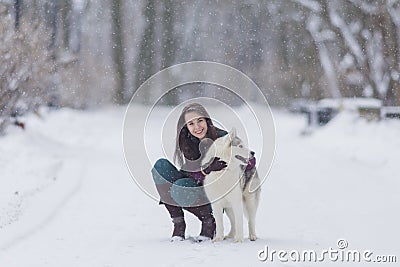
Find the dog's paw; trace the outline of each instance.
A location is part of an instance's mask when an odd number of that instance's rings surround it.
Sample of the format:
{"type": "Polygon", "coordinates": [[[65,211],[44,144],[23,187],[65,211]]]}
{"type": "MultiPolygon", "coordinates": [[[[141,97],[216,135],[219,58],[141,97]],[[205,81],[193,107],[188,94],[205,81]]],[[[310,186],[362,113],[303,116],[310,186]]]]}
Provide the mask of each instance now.
{"type": "Polygon", "coordinates": [[[243,238],[241,237],[235,237],[234,242],[235,243],[242,243],[243,242],[243,238]]]}
{"type": "Polygon", "coordinates": [[[217,237],[216,237],[211,241],[214,242],[219,242],[223,240],[224,238],[219,236],[217,237]]]}
{"type": "Polygon", "coordinates": [[[235,234],[234,233],[230,233],[223,238],[225,239],[230,239],[234,238],[235,234]]]}
{"type": "Polygon", "coordinates": [[[255,241],[257,238],[255,234],[251,234],[250,233],[249,238],[251,241],[255,241]]]}

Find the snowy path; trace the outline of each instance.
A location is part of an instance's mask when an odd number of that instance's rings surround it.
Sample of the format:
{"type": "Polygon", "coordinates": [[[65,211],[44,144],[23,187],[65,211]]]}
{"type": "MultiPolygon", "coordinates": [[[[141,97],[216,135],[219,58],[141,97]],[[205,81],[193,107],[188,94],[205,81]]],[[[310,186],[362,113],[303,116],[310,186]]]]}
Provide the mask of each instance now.
{"type": "MultiPolygon", "coordinates": [[[[1,151],[0,159],[4,160],[5,171],[0,184],[2,193],[0,215],[6,223],[0,226],[0,266],[14,267],[33,266],[154,266],[262,266],[311,266],[317,263],[303,263],[259,262],[256,253],[267,245],[271,249],[301,250],[314,249],[318,251],[332,247],[336,248],[336,241],[340,238],[346,238],[351,249],[370,250],[378,254],[396,255],[399,262],[400,215],[400,185],[397,162],[400,157],[399,123],[391,122],[380,124],[353,123],[352,118],[341,116],[328,127],[311,136],[304,137],[299,134],[304,124],[304,119],[279,112],[275,113],[277,128],[277,155],[272,171],[263,187],[262,198],[257,220],[257,231],[260,238],[255,242],[246,241],[242,244],[234,244],[230,242],[195,244],[188,242],[170,243],[171,223],[165,210],[140,191],[129,176],[123,159],[121,143],[121,129],[123,109],[111,108],[105,111],[90,112],[60,111],[49,114],[45,122],[32,118],[26,133],[12,132],[14,136],[0,137],[1,151]],[[20,158],[9,156],[13,147],[20,145],[25,154],[20,158]],[[8,188],[20,190],[18,196],[3,193],[8,188]],[[23,182],[27,176],[36,178],[34,182],[23,182]],[[14,183],[13,176],[21,176],[21,182],[14,183]],[[14,217],[6,215],[16,211],[14,217]],[[38,151],[46,151],[38,157],[38,151]]],[[[188,224],[187,235],[197,235],[200,225],[191,214],[186,214],[188,224]]],[[[345,266],[363,266],[355,264],[346,263],[345,266]]]]}

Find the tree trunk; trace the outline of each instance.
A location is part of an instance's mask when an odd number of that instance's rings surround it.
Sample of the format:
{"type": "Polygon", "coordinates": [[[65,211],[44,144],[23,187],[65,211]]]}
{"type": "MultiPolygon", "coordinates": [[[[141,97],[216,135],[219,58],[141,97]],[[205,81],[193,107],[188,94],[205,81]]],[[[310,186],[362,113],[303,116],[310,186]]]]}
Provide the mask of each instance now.
{"type": "Polygon", "coordinates": [[[15,16],[15,29],[19,29],[20,22],[21,10],[22,4],[22,0],[14,0],[15,16]]]}
{"type": "Polygon", "coordinates": [[[58,28],[57,21],[59,6],[58,0],[53,0],[55,1],[46,1],[45,6],[45,13],[47,17],[46,20],[47,20],[47,24],[50,29],[50,38],[49,51],[51,52],[52,58],[55,62],[57,53],[56,48],[57,34],[58,28]]]}
{"type": "MultiPolygon", "coordinates": [[[[136,65],[136,76],[135,91],[139,88],[141,84],[153,74],[154,74],[155,64],[155,25],[156,13],[155,9],[154,0],[147,0],[144,13],[144,18],[146,22],[137,60],[136,65]]],[[[143,98],[144,103],[149,103],[150,97],[149,92],[146,92],[145,100],[143,98]]]]}
{"type": "MultiPolygon", "coordinates": [[[[175,12],[172,0],[166,0],[162,2],[164,3],[163,17],[162,24],[163,22],[162,45],[162,69],[173,65],[174,64],[176,49],[176,43],[174,33],[174,22],[175,12]]],[[[178,94],[169,92],[165,97],[165,104],[170,105],[176,105],[178,102],[178,94]]]]}
{"type": "Polygon", "coordinates": [[[122,14],[121,10],[122,2],[121,0],[112,0],[112,8],[111,12],[112,16],[112,47],[113,53],[112,53],[115,70],[116,77],[116,86],[114,100],[117,104],[123,104],[125,101],[124,93],[125,89],[125,74],[124,57],[123,42],[122,37],[123,39],[122,24],[122,14]]]}
{"type": "Polygon", "coordinates": [[[62,6],[62,18],[63,38],[63,46],[65,50],[69,50],[70,46],[70,33],[71,33],[70,29],[71,21],[71,17],[72,5],[71,0],[64,0],[62,6]]]}

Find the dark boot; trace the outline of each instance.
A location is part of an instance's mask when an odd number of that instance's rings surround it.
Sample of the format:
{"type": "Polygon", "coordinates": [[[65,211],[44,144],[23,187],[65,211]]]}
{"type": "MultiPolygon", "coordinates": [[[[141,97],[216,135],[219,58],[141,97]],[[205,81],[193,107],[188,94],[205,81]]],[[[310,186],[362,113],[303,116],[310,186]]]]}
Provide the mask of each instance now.
{"type": "Polygon", "coordinates": [[[171,241],[173,241],[174,237],[178,237],[180,241],[185,239],[185,232],[186,226],[185,222],[184,217],[178,217],[176,218],[172,218],[172,221],[174,225],[174,228],[171,241]]]}
{"type": "Polygon", "coordinates": [[[216,227],[215,218],[211,215],[212,216],[204,219],[203,218],[202,225],[202,230],[201,228],[200,236],[203,236],[212,239],[214,238],[216,227]]]}
{"type": "MultiPolygon", "coordinates": [[[[216,226],[215,221],[210,204],[205,205],[196,207],[185,207],[186,210],[193,214],[202,222],[202,226],[200,234],[201,237],[205,237],[210,239],[214,238],[216,226]]],[[[201,239],[198,240],[201,241],[201,239]]]]}
{"type": "Polygon", "coordinates": [[[182,208],[177,206],[173,206],[168,204],[164,204],[169,213],[171,218],[174,225],[174,228],[171,241],[173,241],[174,237],[180,237],[180,241],[181,240],[185,239],[185,232],[186,226],[184,218],[184,214],[182,208]]]}

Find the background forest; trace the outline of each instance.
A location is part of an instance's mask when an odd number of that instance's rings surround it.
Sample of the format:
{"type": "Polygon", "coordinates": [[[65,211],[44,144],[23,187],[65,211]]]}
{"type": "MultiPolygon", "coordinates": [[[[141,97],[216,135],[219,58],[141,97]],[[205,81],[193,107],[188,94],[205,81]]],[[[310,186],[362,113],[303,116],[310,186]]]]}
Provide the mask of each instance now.
{"type": "MultiPolygon", "coordinates": [[[[261,0],[241,1],[211,0],[199,1],[149,0],[128,1],[118,0],[0,0],[0,114],[2,129],[7,123],[8,117],[19,115],[43,105],[84,108],[113,103],[120,104],[128,103],[136,89],[149,77],[165,67],[184,62],[196,60],[206,60],[224,63],[242,71],[255,81],[272,105],[286,106],[295,98],[318,100],[322,98],[371,97],[381,99],[386,106],[400,105],[400,1],[396,0],[261,0]]],[[[179,103],[179,95],[170,94],[164,104],[173,105],[179,103]]],[[[157,97],[157,92],[148,92],[147,101],[157,97]]]]}

